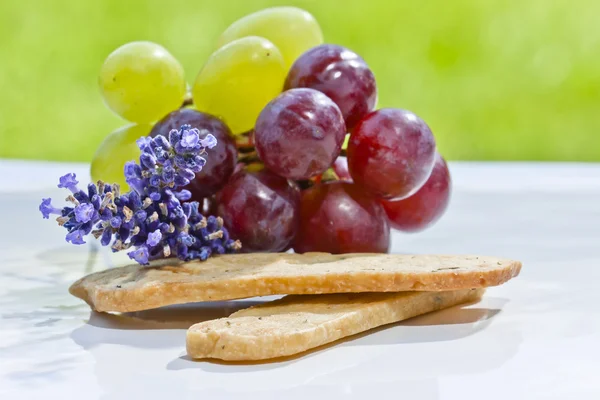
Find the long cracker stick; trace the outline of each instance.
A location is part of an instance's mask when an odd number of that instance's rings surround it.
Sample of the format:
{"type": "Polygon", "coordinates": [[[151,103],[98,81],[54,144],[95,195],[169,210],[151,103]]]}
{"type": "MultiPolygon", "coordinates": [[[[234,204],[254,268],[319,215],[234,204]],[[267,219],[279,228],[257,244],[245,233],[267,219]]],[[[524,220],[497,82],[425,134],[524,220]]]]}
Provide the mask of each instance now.
{"type": "Polygon", "coordinates": [[[494,257],[468,256],[369,254],[350,254],[334,255],[322,253],[294,254],[277,253],[273,254],[244,254],[213,257],[204,262],[177,263],[173,260],[164,260],[159,266],[149,267],[135,265],[107,270],[89,275],[74,283],[69,290],[72,294],[84,300],[96,311],[129,312],[191,302],[225,300],[279,294],[307,294],[455,290],[499,285],[517,275],[521,267],[521,262],[494,257]]]}
{"type": "Polygon", "coordinates": [[[465,289],[455,291],[427,292],[373,293],[314,295],[305,296],[293,295],[271,302],[238,311],[226,318],[207,321],[193,325],[187,332],[187,353],[192,358],[212,358],[233,361],[261,360],[294,355],[337,340],[384,325],[404,320],[419,315],[479,299],[482,295],[485,289],[465,289]]]}

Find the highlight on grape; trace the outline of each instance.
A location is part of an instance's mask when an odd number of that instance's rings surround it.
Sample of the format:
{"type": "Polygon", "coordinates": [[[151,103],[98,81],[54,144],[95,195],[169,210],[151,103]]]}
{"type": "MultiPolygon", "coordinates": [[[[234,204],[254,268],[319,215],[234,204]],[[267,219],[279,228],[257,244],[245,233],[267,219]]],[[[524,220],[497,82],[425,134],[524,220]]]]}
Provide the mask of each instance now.
{"type": "Polygon", "coordinates": [[[229,26],[218,39],[214,50],[189,86],[185,81],[183,67],[169,51],[155,42],[133,42],[121,46],[106,58],[99,75],[100,92],[110,110],[132,123],[106,137],[91,161],[92,175],[97,181],[126,182],[132,191],[120,195],[118,185],[89,185],[87,192],[77,189],[67,176],[60,185],[71,189],[70,206],[56,209],[47,198],[40,207],[43,215],[58,214],[58,223],[68,229],[67,240],[78,245],[90,233],[116,250],[131,248],[130,257],[144,264],[155,258],[174,256],[184,259],[205,259],[210,255],[236,251],[255,252],[389,252],[391,228],[406,232],[416,232],[432,226],[445,212],[451,196],[451,179],[447,164],[438,151],[431,128],[417,115],[401,108],[377,108],[377,86],[374,72],[360,55],[338,44],[325,44],[321,26],[309,12],[295,7],[273,7],[245,16],[229,26]],[[130,160],[137,158],[138,145],[142,152],[137,165],[130,160]]]}

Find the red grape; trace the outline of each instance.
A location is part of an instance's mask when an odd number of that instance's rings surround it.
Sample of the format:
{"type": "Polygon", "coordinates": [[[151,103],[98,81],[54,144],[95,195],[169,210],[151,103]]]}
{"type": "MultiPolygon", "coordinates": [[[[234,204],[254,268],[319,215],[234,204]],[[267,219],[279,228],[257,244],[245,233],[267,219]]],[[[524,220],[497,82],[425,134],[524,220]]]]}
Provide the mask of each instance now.
{"type": "Polygon", "coordinates": [[[409,111],[397,109],[385,108],[373,112],[366,116],[357,126],[351,135],[348,147],[348,162],[350,173],[354,182],[378,197],[393,200],[405,198],[416,192],[425,182],[429,176],[433,167],[435,154],[435,142],[432,132],[425,122],[409,111]]]}
{"type": "Polygon", "coordinates": [[[451,190],[451,177],[446,163],[442,156],[436,153],[435,162],[431,175],[423,186],[415,193],[409,197],[398,201],[388,201],[382,200],[381,202],[387,214],[391,226],[399,230],[407,232],[415,232],[423,230],[437,221],[443,214],[446,209],[449,202],[451,190]]]}
{"type": "Polygon", "coordinates": [[[225,123],[211,115],[191,109],[184,108],[172,112],[156,123],[149,136],[163,135],[167,137],[170,130],[179,128],[184,124],[188,124],[201,131],[205,130],[214,135],[218,143],[216,147],[210,150],[203,156],[208,161],[203,168],[185,189],[190,190],[192,194],[192,199],[197,201],[214,194],[224,186],[233,172],[237,161],[237,151],[234,140],[230,137],[231,132],[225,123]]]}
{"type": "Polygon", "coordinates": [[[344,117],[348,131],[352,129],[359,121],[374,108],[377,100],[377,90],[374,76],[364,60],[355,53],[341,46],[329,44],[323,44],[307,51],[298,58],[290,69],[284,86],[285,90],[292,88],[305,87],[315,89],[324,93],[338,105],[344,117]]]}
{"type": "Polygon", "coordinates": [[[216,200],[218,204],[217,214],[223,218],[225,227],[229,230],[230,236],[242,242],[242,251],[249,252],[274,252],[286,250],[292,241],[297,230],[298,222],[298,212],[300,192],[296,184],[271,172],[266,169],[253,173],[242,170],[234,174],[228,183],[218,194],[216,200]]]}
{"type": "Polygon", "coordinates": [[[390,230],[384,210],[377,200],[365,193],[363,189],[352,183],[337,181],[333,181],[328,183],[316,185],[302,192],[300,204],[300,226],[293,246],[295,251],[299,253],[314,251],[319,251],[337,254],[355,252],[369,252],[384,253],[388,251],[390,243],[390,230]]]}
{"type": "Polygon", "coordinates": [[[343,181],[352,182],[352,178],[349,172],[347,158],[340,155],[335,161],[332,167],[339,180],[343,181]]]}
{"type": "Polygon", "coordinates": [[[199,201],[200,205],[200,211],[202,214],[207,216],[210,215],[218,216],[218,212],[216,199],[214,195],[210,197],[202,199],[194,200],[199,201]]]}
{"type": "Polygon", "coordinates": [[[279,175],[292,179],[307,179],[322,173],[329,168],[339,154],[346,132],[344,121],[341,112],[334,102],[322,93],[311,89],[292,89],[283,93],[270,102],[262,111],[257,120],[254,132],[254,140],[258,155],[267,167],[279,175]]]}

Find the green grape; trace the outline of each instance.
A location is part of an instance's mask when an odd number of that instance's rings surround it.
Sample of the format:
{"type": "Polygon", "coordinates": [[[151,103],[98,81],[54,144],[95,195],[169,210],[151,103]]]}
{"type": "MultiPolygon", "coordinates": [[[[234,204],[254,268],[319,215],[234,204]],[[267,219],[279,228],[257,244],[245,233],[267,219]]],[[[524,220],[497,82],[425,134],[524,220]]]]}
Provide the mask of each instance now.
{"type": "Polygon", "coordinates": [[[99,78],[99,84],[101,93],[107,106],[117,114],[130,121],[140,123],[146,123],[158,120],[181,105],[185,96],[186,86],[183,67],[164,47],[151,42],[141,41],[126,44],[113,51],[107,58],[101,68],[99,78]]]}
{"type": "Polygon", "coordinates": [[[91,162],[91,173],[92,181],[102,180],[108,183],[118,183],[122,187],[122,192],[129,190],[124,178],[124,166],[127,161],[138,161],[140,152],[135,141],[141,137],[149,135],[150,131],[152,127],[147,124],[131,124],[120,128],[108,135],[100,145],[96,151],[91,162]]]}
{"type": "Polygon", "coordinates": [[[266,104],[281,92],[286,74],[286,68],[281,54],[277,47],[264,38],[251,36],[236,40],[219,49],[211,55],[197,77],[192,89],[192,94],[195,107],[200,111],[221,117],[229,127],[233,134],[241,134],[252,129],[260,112],[266,104]]]}
{"type": "Polygon", "coordinates": [[[231,24],[219,38],[218,45],[220,47],[234,40],[247,36],[258,36],[266,38],[278,47],[284,59],[287,69],[289,69],[296,59],[307,50],[323,43],[323,36],[320,26],[314,17],[306,11],[295,7],[272,7],[248,15],[231,24]]]}

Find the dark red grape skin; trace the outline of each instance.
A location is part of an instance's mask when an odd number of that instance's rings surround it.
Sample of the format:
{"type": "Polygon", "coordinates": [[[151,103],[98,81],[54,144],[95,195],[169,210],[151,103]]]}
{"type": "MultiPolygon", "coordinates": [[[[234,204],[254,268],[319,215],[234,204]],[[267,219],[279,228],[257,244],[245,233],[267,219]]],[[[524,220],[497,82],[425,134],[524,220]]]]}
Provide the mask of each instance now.
{"type": "Polygon", "coordinates": [[[206,216],[211,215],[218,216],[218,213],[216,200],[216,196],[212,196],[207,198],[197,200],[195,201],[199,201],[200,205],[200,212],[204,215],[206,216]]]}
{"type": "Polygon", "coordinates": [[[218,192],[227,182],[234,170],[237,160],[237,151],[235,143],[231,136],[231,132],[225,123],[216,117],[196,110],[183,108],[172,112],[156,123],[149,136],[163,135],[167,137],[171,129],[179,129],[184,123],[200,130],[205,130],[214,135],[218,142],[216,147],[207,151],[204,157],[207,161],[203,168],[185,189],[189,190],[192,194],[192,200],[199,201],[218,192]]]}
{"type": "Polygon", "coordinates": [[[295,236],[298,225],[298,212],[300,192],[296,184],[271,172],[266,169],[256,172],[248,172],[244,170],[234,173],[229,182],[217,195],[217,214],[223,218],[225,227],[229,230],[230,237],[242,241],[242,252],[278,252],[287,249],[295,236]]]}
{"type": "Polygon", "coordinates": [[[300,224],[293,247],[296,252],[301,253],[314,251],[327,252],[335,254],[360,252],[365,253],[388,253],[390,242],[390,230],[384,210],[377,200],[365,193],[363,189],[352,183],[337,181],[333,181],[323,184],[319,184],[303,191],[300,203],[300,224]]]}
{"type": "Polygon", "coordinates": [[[391,226],[396,229],[406,232],[418,232],[434,224],[444,213],[449,203],[451,191],[451,179],[449,170],[445,161],[442,156],[436,153],[434,167],[430,176],[424,185],[415,193],[409,197],[398,201],[388,201],[382,200],[381,203],[385,210],[391,226]]]}
{"type": "Polygon", "coordinates": [[[344,121],[339,108],[326,96],[320,92],[310,89],[292,89],[281,94],[269,103],[262,111],[258,117],[254,131],[254,140],[258,155],[267,168],[284,177],[297,180],[306,179],[322,173],[329,168],[339,154],[343,143],[346,132],[344,121]]]}
{"type": "Polygon", "coordinates": [[[312,88],[323,92],[337,104],[342,112],[349,132],[367,114],[374,109],[377,99],[377,91],[374,75],[364,60],[354,52],[341,46],[329,44],[323,44],[307,51],[300,56],[291,67],[284,86],[284,90],[302,87],[312,88]]]}
{"type": "Polygon", "coordinates": [[[367,190],[374,195],[389,200],[398,200],[409,196],[417,191],[425,182],[429,176],[433,167],[436,147],[432,132],[425,122],[409,111],[389,108],[384,108],[371,113],[361,120],[351,135],[348,147],[348,162],[349,170],[354,182],[367,190]]]}

